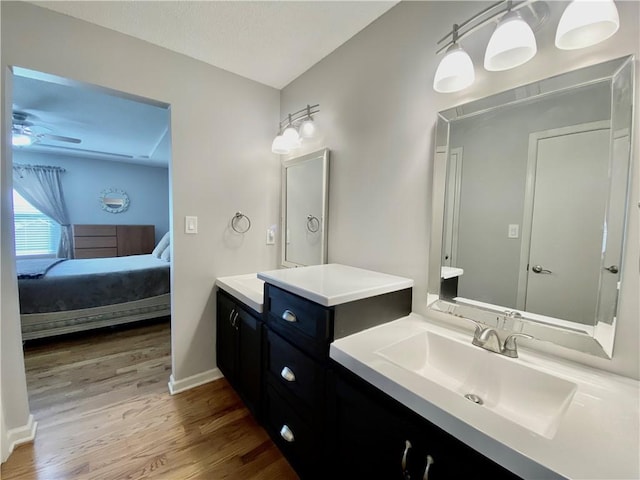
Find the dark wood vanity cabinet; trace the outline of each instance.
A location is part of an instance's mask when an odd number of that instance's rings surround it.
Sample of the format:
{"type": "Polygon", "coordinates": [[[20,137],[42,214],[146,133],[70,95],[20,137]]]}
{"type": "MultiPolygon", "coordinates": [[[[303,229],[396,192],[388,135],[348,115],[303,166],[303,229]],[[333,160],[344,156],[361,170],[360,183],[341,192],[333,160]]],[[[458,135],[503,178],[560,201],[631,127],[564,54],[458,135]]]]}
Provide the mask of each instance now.
{"type": "Polygon", "coordinates": [[[223,291],[218,290],[217,297],[217,334],[216,339],[217,361],[218,367],[255,416],[259,418],[261,413],[262,393],[262,356],[263,324],[260,314],[254,311],[223,291]]]}
{"type": "Polygon", "coordinates": [[[328,423],[331,429],[328,434],[332,439],[328,456],[332,463],[332,478],[383,478],[388,480],[481,478],[500,479],[517,479],[518,477],[453,437],[373,386],[337,364],[333,362],[328,381],[328,423]]]}
{"type": "Polygon", "coordinates": [[[266,283],[265,294],[266,345],[265,350],[265,424],[271,436],[292,465],[303,479],[334,478],[335,474],[328,458],[328,448],[333,441],[327,427],[327,377],[329,373],[329,343],[335,339],[407,315],[411,308],[411,289],[403,290],[330,307],[323,306],[266,283]]]}
{"type": "Polygon", "coordinates": [[[382,479],[386,480],[479,478],[510,479],[517,477],[431,423],[329,358],[329,344],[336,338],[407,315],[411,308],[411,289],[330,307],[320,305],[269,284],[265,284],[264,311],[262,316],[220,289],[217,295],[217,355],[218,367],[264,427],[302,479],[382,479]]]}

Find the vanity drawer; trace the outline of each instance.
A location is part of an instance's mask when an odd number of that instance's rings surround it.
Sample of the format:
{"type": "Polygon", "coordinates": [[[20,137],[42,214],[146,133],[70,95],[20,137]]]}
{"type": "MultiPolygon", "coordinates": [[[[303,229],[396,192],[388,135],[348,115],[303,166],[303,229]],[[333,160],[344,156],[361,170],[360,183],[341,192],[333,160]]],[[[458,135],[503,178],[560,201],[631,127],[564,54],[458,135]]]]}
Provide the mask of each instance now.
{"type": "MultiPolygon", "coordinates": [[[[323,351],[327,350],[328,341],[331,337],[330,324],[331,310],[266,283],[267,319],[268,324],[286,338],[303,347],[315,344],[323,351]]],[[[318,348],[312,348],[314,354],[318,352],[318,348]]]]}
{"type": "Polygon", "coordinates": [[[276,382],[293,395],[311,406],[319,404],[323,399],[325,380],[325,370],[321,365],[272,331],[268,331],[267,338],[267,369],[273,382],[276,382]]]}
{"type": "Polygon", "coordinates": [[[265,404],[265,412],[268,431],[274,441],[296,470],[304,478],[317,478],[313,473],[320,465],[319,457],[321,436],[314,433],[314,429],[297,412],[270,384],[266,389],[265,404]]]}

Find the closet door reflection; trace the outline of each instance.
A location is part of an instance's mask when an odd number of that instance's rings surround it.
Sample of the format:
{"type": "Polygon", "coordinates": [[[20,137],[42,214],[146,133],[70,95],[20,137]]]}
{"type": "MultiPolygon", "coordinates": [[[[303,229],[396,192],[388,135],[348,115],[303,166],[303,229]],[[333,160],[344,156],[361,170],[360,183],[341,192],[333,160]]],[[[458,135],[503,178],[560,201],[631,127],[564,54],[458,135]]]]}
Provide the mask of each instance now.
{"type": "Polygon", "coordinates": [[[609,140],[610,130],[608,121],[532,133],[530,137],[527,191],[526,197],[521,262],[521,274],[524,278],[519,284],[517,308],[530,312],[577,322],[592,324],[596,314],[598,286],[601,274],[601,254],[603,247],[606,204],[608,189],[609,140]]]}

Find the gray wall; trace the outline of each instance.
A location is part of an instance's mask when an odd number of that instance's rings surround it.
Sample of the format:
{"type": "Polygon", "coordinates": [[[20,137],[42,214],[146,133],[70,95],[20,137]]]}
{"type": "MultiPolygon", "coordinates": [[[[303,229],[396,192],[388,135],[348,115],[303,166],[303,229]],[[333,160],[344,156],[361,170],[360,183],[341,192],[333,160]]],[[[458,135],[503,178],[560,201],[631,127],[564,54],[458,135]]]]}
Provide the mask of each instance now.
{"type": "Polygon", "coordinates": [[[450,131],[450,147],[463,147],[458,247],[456,266],[465,269],[459,280],[458,294],[464,297],[516,309],[523,222],[529,140],[530,133],[611,118],[610,84],[603,83],[585,87],[575,92],[543,98],[532,104],[516,108],[506,108],[453,122],[450,131]],[[520,228],[519,239],[508,239],[508,224],[518,224],[520,228]]]}
{"type": "Polygon", "coordinates": [[[24,164],[52,165],[65,168],[66,172],[61,177],[63,191],[71,224],[102,224],[155,225],[156,243],[169,229],[169,175],[168,168],[152,167],[104,160],[29,152],[18,149],[13,149],[13,164],[24,164]],[[98,200],[101,191],[111,187],[122,189],[128,194],[130,201],[129,210],[116,214],[102,210],[98,200]]]}
{"type": "MultiPolygon", "coordinates": [[[[636,2],[617,2],[622,26],[613,38],[596,46],[578,51],[559,51],[553,44],[559,13],[567,3],[549,2],[555,19],[544,24],[538,33],[538,55],[521,67],[505,72],[486,72],[480,65],[491,30],[485,28],[463,43],[476,63],[476,82],[470,89],[454,94],[437,94],[432,87],[433,77],[440,57],[435,54],[437,41],[453,23],[459,23],[482,9],[486,2],[402,2],[282,90],[281,112],[295,111],[308,103],[319,103],[321,111],[316,120],[324,132],[324,143],[332,150],[329,203],[329,261],[405,276],[414,279],[413,310],[422,314],[427,313],[427,277],[431,203],[431,181],[436,113],[444,109],[530,82],[620,56],[640,53],[638,23],[640,4],[636,2]]],[[[630,215],[617,336],[613,359],[608,361],[550,346],[552,352],[601,368],[636,378],[640,378],[639,336],[638,214],[634,207],[630,215]]],[[[638,138],[636,134],[631,203],[638,204],[638,138]]],[[[636,107],[636,130],[639,124],[636,107]]]]}
{"type": "MultiPolygon", "coordinates": [[[[214,284],[216,277],[277,268],[277,247],[265,245],[265,228],[279,222],[280,162],[269,150],[279,119],[279,91],[137,39],[23,2],[2,2],[2,68],[5,75],[12,64],[105,87],[170,104],[172,141],[172,162],[170,168],[170,212],[173,235],[172,296],[172,373],[176,382],[215,369],[215,307],[214,284]],[[238,209],[251,217],[253,228],[243,236],[233,234],[228,223],[238,209]],[[187,214],[199,216],[199,234],[184,235],[184,218],[187,214]]],[[[11,207],[11,200],[7,193],[11,180],[3,175],[2,214],[2,394],[7,428],[25,424],[26,403],[4,401],[5,390],[24,388],[15,274],[4,265],[13,265],[11,231],[4,229],[11,207]]],[[[12,157],[3,142],[2,169],[6,172],[12,157]]],[[[4,102],[11,92],[3,91],[4,102]]]]}

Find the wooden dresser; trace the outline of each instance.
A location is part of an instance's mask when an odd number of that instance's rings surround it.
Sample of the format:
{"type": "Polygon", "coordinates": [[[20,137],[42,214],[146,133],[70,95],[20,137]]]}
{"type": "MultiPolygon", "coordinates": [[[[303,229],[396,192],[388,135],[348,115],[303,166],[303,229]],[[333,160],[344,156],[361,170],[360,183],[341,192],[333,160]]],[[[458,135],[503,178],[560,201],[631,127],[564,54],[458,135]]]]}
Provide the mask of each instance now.
{"type": "Polygon", "coordinates": [[[98,225],[74,224],[73,228],[74,246],[74,256],[79,259],[124,256],[151,253],[155,246],[155,225],[98,225]]]}

